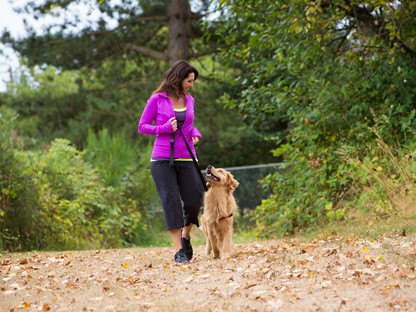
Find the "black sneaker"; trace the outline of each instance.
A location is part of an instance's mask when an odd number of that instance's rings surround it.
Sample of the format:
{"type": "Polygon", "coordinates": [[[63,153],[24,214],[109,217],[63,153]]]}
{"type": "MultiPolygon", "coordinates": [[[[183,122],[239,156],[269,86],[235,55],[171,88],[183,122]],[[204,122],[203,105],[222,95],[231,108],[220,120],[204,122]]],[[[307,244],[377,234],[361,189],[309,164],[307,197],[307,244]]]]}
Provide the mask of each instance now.
{"type": "Polygon", "coordinates": [[[189,262],[188,258],[186,257],[182,248],[174,255],[174,259],[176,263],[184,263],[189,262]]]}
{"type": "Polygon", "coordinates": [[[182,237],[181,240],[182,248],[185,255],[188,259],[190,261],[192,259],[193,255],[193,249],[190,240],[190,236],[187,240],[185,237],[182,237]]]}

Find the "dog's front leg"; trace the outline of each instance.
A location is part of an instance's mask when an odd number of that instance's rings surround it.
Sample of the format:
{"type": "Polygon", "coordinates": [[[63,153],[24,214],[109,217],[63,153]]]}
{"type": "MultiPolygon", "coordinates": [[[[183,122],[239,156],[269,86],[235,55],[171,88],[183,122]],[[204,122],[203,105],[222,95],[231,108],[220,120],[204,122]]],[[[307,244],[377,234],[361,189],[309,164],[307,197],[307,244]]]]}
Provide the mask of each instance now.
{"type": "Polygon", "coordinates": [[[205,251],[206,255],[210,255],[212,250],[211,239],[209,234],[207,235],[206,236],[206,242],[205,251]]]}
{"type": "Polygon", "coordinates": [[[232,235],[232,231],[231,231],[227,233],[226,232],[223,238],[220,252],[221,256],[221,259],[225,259],[230,257],[232,255],[233,251],[232,235]]]}
{"type": "Polygon", "coordinates": [[[210,238],[211,242],[211,246],[213,254],[214,254],[214,258],[218,258],[220,257],[220,253],[218,237],[214,236],[216,235],[211,235],[210,238]]]}

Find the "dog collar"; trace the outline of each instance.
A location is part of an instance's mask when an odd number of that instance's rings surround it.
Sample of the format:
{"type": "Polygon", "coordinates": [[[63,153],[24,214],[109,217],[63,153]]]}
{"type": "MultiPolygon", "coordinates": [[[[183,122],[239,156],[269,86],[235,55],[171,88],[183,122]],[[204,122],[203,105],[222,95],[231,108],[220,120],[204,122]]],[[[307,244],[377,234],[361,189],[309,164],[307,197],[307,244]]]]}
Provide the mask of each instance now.
{"type": "Polygon", "coordinates": [[[223,217],[220,218],[219,221],[229,218],[233,216],[233,213],[230,214],[230,215],[223,217]]]}

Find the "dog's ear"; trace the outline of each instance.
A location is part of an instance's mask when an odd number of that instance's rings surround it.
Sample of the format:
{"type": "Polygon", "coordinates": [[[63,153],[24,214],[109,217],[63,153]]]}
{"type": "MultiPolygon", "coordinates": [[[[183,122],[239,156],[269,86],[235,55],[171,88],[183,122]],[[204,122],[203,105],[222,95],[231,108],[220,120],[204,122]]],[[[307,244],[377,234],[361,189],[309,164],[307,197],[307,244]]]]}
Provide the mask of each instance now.
{"type": "Polygon", "coordinates": [[[236,189],[238,187],[239,183],[233,176],[231,173],[228,173],[227,176],[227,184],[228,188],[232,191],[236,189]]]}

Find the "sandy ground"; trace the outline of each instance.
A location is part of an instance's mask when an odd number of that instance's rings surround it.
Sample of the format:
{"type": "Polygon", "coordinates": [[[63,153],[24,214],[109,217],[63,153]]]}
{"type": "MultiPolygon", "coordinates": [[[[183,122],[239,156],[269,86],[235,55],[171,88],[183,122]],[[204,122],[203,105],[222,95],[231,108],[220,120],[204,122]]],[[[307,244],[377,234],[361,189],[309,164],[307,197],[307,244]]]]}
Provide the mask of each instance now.
{"type": "Polygon", "coordinates": [[[204,246],[194,246],[195,256],[191,263],[181,266],[173,264],[172,248],[143,248],[108,250],[0,254],[0,311],[307,311],[416,311],[416,236],[410,237],[395,236],[381,238],[375,241],[368,241],[342,237],[335,237],[305,243],[293,240],[275,240],[236,244],[234,256],[228,259],[212,259],[204,254],[204,246]]]}

